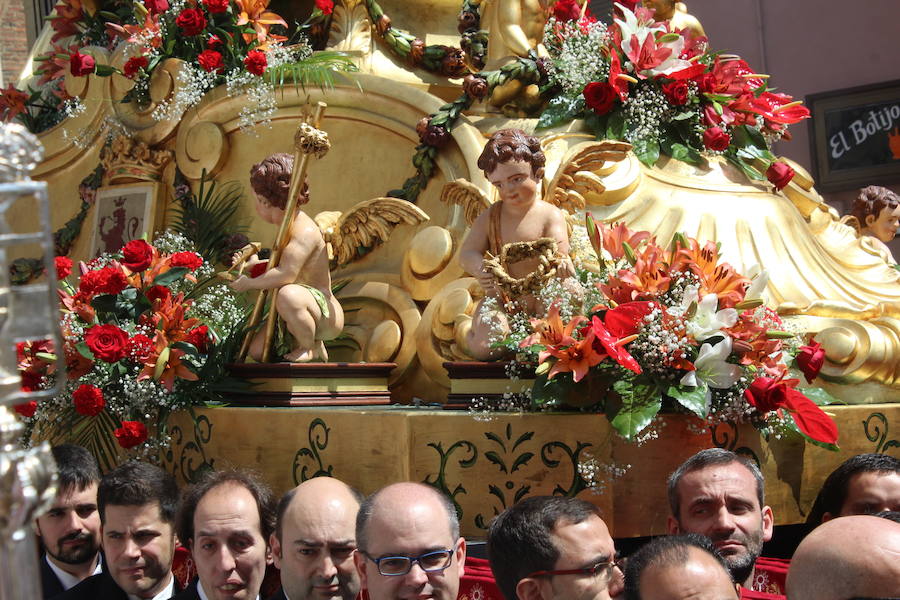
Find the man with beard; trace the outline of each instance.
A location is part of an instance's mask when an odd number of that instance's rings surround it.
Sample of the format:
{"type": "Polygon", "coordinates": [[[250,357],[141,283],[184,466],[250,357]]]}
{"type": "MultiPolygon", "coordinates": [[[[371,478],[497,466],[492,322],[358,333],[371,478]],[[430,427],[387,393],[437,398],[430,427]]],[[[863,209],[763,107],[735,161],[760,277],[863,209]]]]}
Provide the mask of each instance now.
{"type": "Polygon", "coordinates": [[[756,464],[732,452],[718,448],[701,450],[682,464],[668,479],[668,496],[671,512],[668,522],[669,534],[694,533],[708,536],[724,558],[734,581],[741,584],[748,592],[752,587],[755,564],[761,553],[763,543],[772,537],[774,521],[772,509],[764,503],[764,483],[762,475],[756,464]]]}
{"type": "Polygon", "coordinates": [[[88,577],[102,571],[102,561],[100,554],[100,518],[97,508],[97,492],[100,475],[96,461],[86,449],[75,445],[66,444],[53,447],[52,452],[58,468],[58,490],[53,503],[48,511],[36,519],[35,528],[44,548],[45,553],[40,562],[43,596],[46,600],[71,588],[88,577]]]}
{"type": "Polygon", "coordinates": [[[339,480],[329,477],[317,477],[306,481],[285,494],[278,505],[275,531],[270,539],[275,565],[279,568],[282,587],[270,600],[355,600],[360,588],[359,578],[352,557],[356,547],[355,524],[359,507],[363,499],[360,494],[339,480]]]}
{"type": "Polygon", "coordinates": [[[102,544],[107,565],[105,571],[88,578],[54,600],[167,600],[180,590],[171,570],[176,543],[174,523],[178,505],[178,488],[173,476],[157,466],[135,461],[131,461],[117,467],[101,479],[98,492],[98,502],[101,521],[102,544]]]}

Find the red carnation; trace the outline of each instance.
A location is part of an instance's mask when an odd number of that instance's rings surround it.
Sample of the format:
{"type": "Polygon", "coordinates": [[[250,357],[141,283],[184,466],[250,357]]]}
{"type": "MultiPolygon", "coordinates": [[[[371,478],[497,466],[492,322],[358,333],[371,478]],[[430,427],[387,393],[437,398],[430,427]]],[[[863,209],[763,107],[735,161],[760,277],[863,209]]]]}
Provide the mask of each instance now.
{"type": "Polygon", "coordinates": [[[143,334],[136,334],[129,339],[125,346],[125,356],[134,360],[137,362],[142,363],[151,356],[154,348],[153,341],[147,336],[143,334]]]}
{"type": "Polygon", "coordinates": [[[193,252],[186,251],[184,252],[178,252],[173,254],[170,259],[171,266],[176,267],[187,267],[191,272],[202,266],[203,260],[200,256],[193,252]]]}
{"type": "Polygon", "coordinates": [[[222,13],[226,12],[230,4],[230,0],[201,0],[206,7],[210,14],[215,14],[222,13]]]}
{"type": "Polygon", "coordinates": [[[167,0],[144,0],[144,4],[148,11],[152,14],[158,14],[164,12],[169,9],[169,4],[167,0]]]}
{"type": "Polygon", "coordinates": [[[103,293],[110,294],[117,294],[123,290],[128,286],[128,281],[124,274],[121,270],[114,267],[104,267],[104,268],[84,273],[79,284],[79,292],[86,296],[90,297],[94,295],[103,293]]]}
{"type": "Polygon", "coordinates": [[[802,346],[799,353],[796,357],[797,365],[804,375],[808,383],[811,383],[818,375],[824,363],[825,355],[825,351],[818,342],[813,341],[810,345],[802,346]]]}
{"type": "Polygon", "coordinates": [[[767,179],[773,184],[776,190],[780,190],[787,186],[793,178],[795,174],[794,170],[787,163],[781,162],[773,162],[768,168],[766,172],[767,179]]]}
{"type": "Polygon", "coordinates": [[[214,50],[208,49],[200,53],[197,58],[198,62],[203,69],[208,72],[222,72],[224,69],[224,63],[222,54],[214,50]]]}
{"type": "Polygon", "coordinates": [[[251,50],[247,55],[243,62],[248,72],[260,76],[263,74],[267,66],[266,54],[258,50],[251,50]]]}
{"type": "Polygon", "coordinates": [[[94,58],[90,55],[82,54],[77,51],[70,56],[70,69],[73,76],[85,76],[94,72],[96,66],[94,58]]]}
{"type": "Polygon", "coordinates": [[[206,354],[209,349],[209,341],[210,341],[208,328],[206,325],[202,325],[190,330],[187,334],[185,341],[195,346],[200,353],[206,354]]]}
{"type": "Polygon", "coordinates": [[[721,152],[726,150],[730,144],[731,140],[730,136],[720,127],[711,127],[704,132],[703,137],[704,144],[708,149],[721,152]]]}
{"type": "Polygon", "coordinates": [[[616,89],[607,82],[591,82],[584,87],[583,94],[587,106],[600,115],[605,115],[611,111],[618,96],[616,89]]]}
{"type": "Polygon", "coordinates": [[[554,4],[552,10],[552,14],[555,19],[562,22],[579,19],[581,15],[581,9],[576,0],[557,0],[554,4]]]}
{"type": "Polygon", "coordinates": [[[33,417],[36,411],[37,405],[36,401],[31,401],[15,405],[14,410],[19,414],[24,417],[30,418],[33,417]]]}
{"type": "Polygon", "coordinates": [[[148,67],[148,58],[142,55],[140,56],[131,57],[125,64],[123,68],[123,73],[125,77],[132,79],[136,76],[139,70],[148,67]]]}
{"type": "Polygon", "coordinates": [[[176,24],[179,28],[184,36],[194,36],[199,34],[203,31],[207,24],[206,18],[201,10],[197,9],[185,9],[180,13],[176,19],[176,24]]]}
{"type": "Polygon", "coordinates": [[[160,285],[154,285],[145,292],[145,295],[150,302],[155,303],[158,299],[163,301],[171,296],[171,291],[167,287],[160,285]]]}
{"type": "Polygon", "coordinates": [[[95,416],[104,410],[105,404],[102,391],[95,386],[88,384],[83,384],[73,392],[73,399],[75,411],[80,414],[86,416],[95,416]]]}
{"type": "Polygon", "coordinates": [[[675,106],[682,106],[688,103],[689,95],[689,88],[687,82],[683,80],[679,80],[662,86],[662,90],[668,101],[675,106]]]}
{"type": "Polygon", "coordinates": [[[132,272],[140,272],[145,270],[150,266],[153,256],[153,247],[145,241],[140,239],[130,241],[123,247],[122,252],[123,255],[122,264],[132,272]]]}
{"type": "Polygon", "coordinates": [[[332,14],[334,6],[334,2],[331,0],[315,0],[315,5],[317,9],[321,11],[324,15],[328,15],[332,14]]]}
{"type": "Polygon", "coordinates": [[[73,265],[73,261],[67,257],[63,256],[57,256],[55,259],[55,265],[57,277],[57,280],[60,281],[64,279],[71,273],[73,265]]]}
{"type": "Polygon", "coordinates": [[[122,426],[113,432],[120,446],[126,449],[129,449],[139,445],[147,440],[147,429],[143,423],[135,421],[122,421],[122,426]]]}
{"type": "Polygon", "coordinates": [[[125,353],[125,346],[128,341],[128,335],[121,329],[114,325],[107,324],[93,326],[86,331],[84,338],[87,345],[95,357],[106,362],[113,363],[124,357],[125,353]]]}

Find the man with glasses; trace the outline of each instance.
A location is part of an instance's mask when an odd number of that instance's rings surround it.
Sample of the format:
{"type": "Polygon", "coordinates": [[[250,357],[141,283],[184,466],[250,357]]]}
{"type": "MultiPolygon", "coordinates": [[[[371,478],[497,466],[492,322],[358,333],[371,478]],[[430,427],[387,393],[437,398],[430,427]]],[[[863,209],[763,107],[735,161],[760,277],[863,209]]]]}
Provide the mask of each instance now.
{"type": "Polygon", "coordinates": [[[617,564],[614,543],[597,507],[580,499],[551,496],[538,496],[528,498],[504,511],[493,520],[488,530],[488,553],[492,571],[506,600],[603,600],[619,595],[623,589],[623,575],[617,564]]]}
{"type": "Polygon", "coordinates": [[[454,505],[448,498],[432,487],[416,483],[406,482],[387,486],[366,499],[361,506],[356,520],[356,538],[358,550],[354,558],[363,589],[367,591],[369,600],[408,599],[429,597],[435,600],[456,600],[466,552],[464,539],[459,536],[459,524],[454,505]]]}

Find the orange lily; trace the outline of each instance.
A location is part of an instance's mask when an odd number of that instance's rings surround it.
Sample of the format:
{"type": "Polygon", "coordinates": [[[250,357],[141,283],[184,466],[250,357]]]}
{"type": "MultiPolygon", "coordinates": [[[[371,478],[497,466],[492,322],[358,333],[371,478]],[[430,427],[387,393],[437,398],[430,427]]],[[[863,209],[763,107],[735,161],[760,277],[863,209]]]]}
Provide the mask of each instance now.
{"type": "Polygon", "coordinates": [[[164,334],[158,333],[154,340],[154,350],[145,362],[142,370],[136,379],[141,380],[153,378],[157,380],[171,393],[176,377],[194,382],[199,379],[198,375],[189,369],[181,359],[185,353],[181,350],[168,347],[168,342],[164,334]]]}
{"type": "Polygon", "coordinates": [[[624,244],[628,244],[632,249],[636,249],[645,241],[652,237],[648,231],[632,231],[622,222],[617,222],[610,226],[605,225],[602,221],[595,219],[589,214],[586,221],[589,238],[598,258],[602,260],[602,251],[606,250],[615,261],[619,260],[625,256],[624,244]]]}
{"type": "Polygon", "coordinates": [[[186,310],[192,304],[183,300],[184,293],[180,293],[175,297],[168,297],[161,300],[158,307],[151,318],[159,333],[167,339],[176,342],[186,339],[189,330],[200,324],[199,320],[194,318],[184,319],[186,310]]]}
{"type": "Polygon", "coordinates": [[[248,44],[252,42],[254,38],[261,44],[269,39],[273,41],[282,41],[288,38],[281,36],[269,35],[269,27],[278,24],[287,27],[287,24],[282,17],[271,11],[267,11],[269,0],[235,0],[239,10],[238,18],[236,25],[241,26],[249,24],[255,29],[256,35],[245,33],[244,38],[248,44]]]}
{"type": "Polygon", "coordinates": [[[701,296],[712,293],[716,294],[720,303],[720,308],[730,308],[744,299],[745,293],[751,282],[748,278],[741,275],[728,263],[718,264],[719,260],[717,245],[710,240],[701,248],[698,241],[690,238],[690,248],[680,247],[674,254],[673,267],[679,270],[689,270],[700,278],[700,288],[699,292],[701,296]]]}
{"type": "Polygon", "coordinates": [[[17,89],[12,83],[5,89],[0,89],[0,115],[2,115],[4,121],[9,122],[19,114],[26,111],[26,103],[29,99],[30,95],[17,89]]]}
{"type": "Polygon", "coordinates": [[[161,46],[162,38],[159,20],[159,14],[152,14],[148,12],[145,16],[145,20],[143,25],[120,25],[110,22],[106,23],[107,33],[112,37],[117,37],[126,40],[130,43],[137,43],[148,44],[153,48],[158,48],[161,46]]]}
{"type": "Polygon", "coordinates": [[[602,362],[608,355],[596,352],[594,348],[594,341],[595,335],[593,330],[589,330],[585,338],[562,350],[553,350],[552,355],[558,359],[548,373],[548,379],[552,379],[557,373],[572,372],[573,381],[577,383],[587,374],[590,368],[602,362]]]}
{"type": "Polygon", "coordinates": [[[572,333],[577,326],[587,319],[583,316],[576,316],[564,326],[561,318],[558,304],[554,303],[549,310],[546,319],[530,319],[534,332],[519,343],[521,348],[526,348],[536,345],[542,345],[547,348],[539,353],[539,362],[543,362],[552,353],[552,349],[559,346],[567,346],[575,343],[572,333]]]}
{"type": "Polygon", "coordinates": [[[664,251],[654,244],[648,244],[636,256],[635,265],[630,269],[622,269],[616,275],[609,278],[607,283],[598,286],[605,296],[618,304],[641,300],[653,300],[668,291],[672,280],[668,275],[668,268],[666,264],[664,251]]]}

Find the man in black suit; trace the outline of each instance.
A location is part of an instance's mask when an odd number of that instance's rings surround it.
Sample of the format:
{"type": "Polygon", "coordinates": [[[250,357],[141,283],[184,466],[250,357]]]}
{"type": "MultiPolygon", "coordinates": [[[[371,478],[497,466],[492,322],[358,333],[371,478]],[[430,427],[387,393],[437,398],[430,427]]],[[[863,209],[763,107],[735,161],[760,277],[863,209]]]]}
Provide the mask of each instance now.
{"type": "Polygon", "coordinates": [[[73,587],[81,581],[102,571],[102,559],[100,555],[100,518],[97,508],[97,492],[100,473],[95,458],[85,449],[77,445],[63,444],[53,448],[52,452],[58,468],[58,491],[50,509],[36,519],[35,528],[45,550],[40,562],[43,595],[44,599],[51,598],[73,587]]]}
{"type": "Polygon", "coordinates": [[[280,570],[281,589],[268,600],[355,600],[360,589],[359,576],[352,557],[356,547],[355,524],[360,505],[364,497],[341,481],[330,477],[316,477],[302,483],[285,494],[278,505],[275,532],[269,539],[275,564],[280,570]]]}
{"type": "Polygon", "coordinates": [[[252,473],[240,470],[209,472],[204,479],[189,488],[183,498],[178,520],[178,538],[189,546],[199,577],[184,591],[172,600],[258,600],[267,565],[270,561],[269,539],[274,529],[275,515],[275,498],[268,486],[252,473]]]}
{"type": "Polygon", "coordinates": [[[102,541],[107,567],[103,573],[89,577],[54,600],[167,600],[180,591],[171,569],[176,544],[175,521],[178,505],[178,488],[173,476],[154,465],[133,461],[119,466],[101,479],[98,492],[98,501],[101,520],[102,541]]]}

